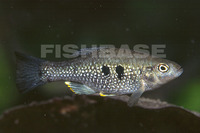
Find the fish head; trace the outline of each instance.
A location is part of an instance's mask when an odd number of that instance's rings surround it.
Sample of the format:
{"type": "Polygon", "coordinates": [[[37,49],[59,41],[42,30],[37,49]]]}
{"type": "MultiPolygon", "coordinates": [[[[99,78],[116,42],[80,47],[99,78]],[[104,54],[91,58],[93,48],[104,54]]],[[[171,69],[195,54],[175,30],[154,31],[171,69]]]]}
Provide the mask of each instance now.
{"type": "Polygon", "coordinates": [[[156,58],[152,59],[151,60],[151,66],[145,67],[144,79],[147,86],[149,86],[146,88],[153,89],[159,87],[159,86],[168,82],[180,76],[183,72],[183,68],[178,64],[172,61],[164,59],[156,58]]]}

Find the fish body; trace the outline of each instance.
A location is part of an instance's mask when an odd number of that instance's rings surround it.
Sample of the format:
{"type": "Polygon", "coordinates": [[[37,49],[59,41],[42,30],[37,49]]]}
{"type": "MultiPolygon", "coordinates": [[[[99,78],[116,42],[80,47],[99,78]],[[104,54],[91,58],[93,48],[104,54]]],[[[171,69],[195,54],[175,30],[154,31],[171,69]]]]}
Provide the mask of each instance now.
{"type": "MultiPolygon", "coordinates": [[[[52,82],[61,80],[65,81],[65,83],[74,93],[79,94],[84,94],[88,95],[93,94],[98,94],[101,96],[113,96],[127,94],[132,94],[128,104],[131,106],[135,104],[144,91],[150,90],[156,88],[161,85],[181,75],[183,69],[176,63],[165,59],[155,58],[151,56],[144,58],[129,57],[121,55],[113,56],[109,56],[105,58],[101,58],[98,56],[93,57],[94,54],[100,55],[101,49],[96,49],[88,52],[85,57],[80,57],[70,60],[71,61],[53,62],[44,60],[33,57],[29,57],[25,55],[17,53],[17,77],[16,82],[18,87],[21,92],[26,92],[40,85],[44,84],[48,82],[52,82]]],[[[115,53],[119,52],[119,49],[113,49],[115,53]]],[[[131,53],[135,53],[132,50],[131,53]]]]}

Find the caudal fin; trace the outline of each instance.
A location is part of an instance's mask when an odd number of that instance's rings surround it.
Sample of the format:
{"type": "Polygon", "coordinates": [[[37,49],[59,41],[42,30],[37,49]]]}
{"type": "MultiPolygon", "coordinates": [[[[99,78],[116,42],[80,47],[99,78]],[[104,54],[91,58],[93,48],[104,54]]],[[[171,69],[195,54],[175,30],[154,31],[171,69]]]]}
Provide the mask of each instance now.
{"type": "Polygon", "coordinates": [[[15,52],[16,57],[17,59],[16,82],[17,88],[18,88],[20,92],[24,93],[29,91],[40,85],[44,84],[45,82],[42,81],[40,77],[41,76],[40,71],[40,67],[41,63],[45,61],[45,60],[40,59],[30,56],[28,56],[24,54],[17,52],[15,52]]]}

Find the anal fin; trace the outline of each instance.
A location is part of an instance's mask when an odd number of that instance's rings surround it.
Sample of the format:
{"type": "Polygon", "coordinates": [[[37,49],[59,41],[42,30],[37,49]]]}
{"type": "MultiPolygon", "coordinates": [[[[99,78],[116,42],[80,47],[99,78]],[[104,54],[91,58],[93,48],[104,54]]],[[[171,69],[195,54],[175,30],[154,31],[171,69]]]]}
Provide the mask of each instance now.
{"type": "Polygon", "coordinates": [[[76,94],[84,94],[88,95],[96,93],[94,90],[87,86],[83,84],[79,83],[66,81],[65,83],[70,89],[70,90],[76,94]]]}

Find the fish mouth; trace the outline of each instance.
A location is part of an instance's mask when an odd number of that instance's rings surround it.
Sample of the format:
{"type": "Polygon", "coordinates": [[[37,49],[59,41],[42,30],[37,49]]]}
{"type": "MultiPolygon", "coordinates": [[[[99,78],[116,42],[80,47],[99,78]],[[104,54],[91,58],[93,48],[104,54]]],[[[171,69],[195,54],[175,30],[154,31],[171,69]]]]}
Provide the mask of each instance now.
{"type": "Polygon", "coordinates": [[[183,68],[180,67],[177,72],[175,76],[175,77],[179,77],[183,72],[183,68]]]}

